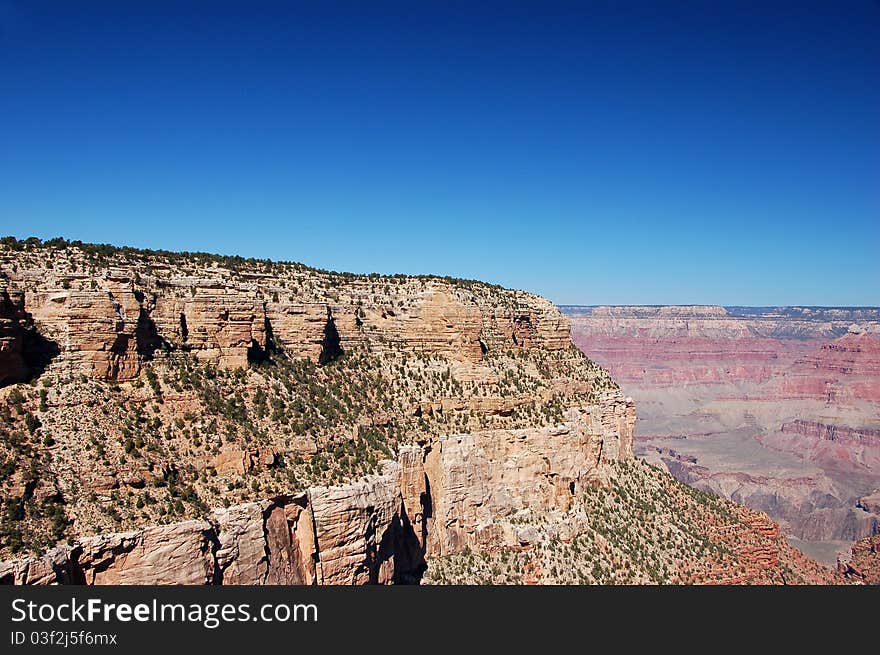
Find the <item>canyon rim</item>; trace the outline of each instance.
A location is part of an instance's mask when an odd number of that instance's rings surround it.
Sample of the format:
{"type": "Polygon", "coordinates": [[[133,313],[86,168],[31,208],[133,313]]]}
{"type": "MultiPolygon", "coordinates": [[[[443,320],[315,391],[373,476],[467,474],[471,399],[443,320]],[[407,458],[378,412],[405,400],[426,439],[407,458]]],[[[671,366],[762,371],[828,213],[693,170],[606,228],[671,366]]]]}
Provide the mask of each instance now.
{"type": "Polygon", "coordinates": [[[204,254],[138,250],[55,240],[5,238],[0,246],[0,371],[2,407],[2,582],[21,584],[73,584],[666,583],[832,583],[869,580],[874,548],[854,548],[853,565],[835,570],[821,566],[792,547],[767,515],[691,487],[634,455],[635,405],[606,371],[573,345],[568,318],[545,298],[469,280],[422,276],[355,275],[316,270],[302,265],[204,254]]]}

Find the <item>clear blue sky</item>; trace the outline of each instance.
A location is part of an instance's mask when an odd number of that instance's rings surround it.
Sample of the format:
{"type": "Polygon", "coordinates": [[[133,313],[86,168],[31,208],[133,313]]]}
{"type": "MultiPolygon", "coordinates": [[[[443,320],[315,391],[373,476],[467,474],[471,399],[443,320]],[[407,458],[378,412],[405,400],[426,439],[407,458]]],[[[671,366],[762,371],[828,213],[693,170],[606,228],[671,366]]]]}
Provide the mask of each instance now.
{"type": "Polygon", "coordinates": [[[506,2],[475,9],[472,2],[132,2],[0,0],[0,233],[287,259],[338,270],[445,274],[486,280],[538,292],[559,303],[666,303],[880,305],[880,4],[867,0],[775,2],[506,2]]]}

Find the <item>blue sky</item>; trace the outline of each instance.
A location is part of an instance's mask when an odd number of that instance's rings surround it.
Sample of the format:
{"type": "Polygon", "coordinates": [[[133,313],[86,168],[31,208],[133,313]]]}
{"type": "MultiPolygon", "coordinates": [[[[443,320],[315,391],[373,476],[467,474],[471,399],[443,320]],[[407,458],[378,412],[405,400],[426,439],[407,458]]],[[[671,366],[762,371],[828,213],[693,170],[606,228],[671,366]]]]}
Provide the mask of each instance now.
{"type": "Polygon", "coordinates": [[[880,4],[869,0],[833,2],[502,3],[474,8],[472,2],[229,3],[47,2],[0,0],[0,233],[286,259],[337,270],[449,274],[532,290],[560,303],[664,303],[880,305],[880,4]]]}

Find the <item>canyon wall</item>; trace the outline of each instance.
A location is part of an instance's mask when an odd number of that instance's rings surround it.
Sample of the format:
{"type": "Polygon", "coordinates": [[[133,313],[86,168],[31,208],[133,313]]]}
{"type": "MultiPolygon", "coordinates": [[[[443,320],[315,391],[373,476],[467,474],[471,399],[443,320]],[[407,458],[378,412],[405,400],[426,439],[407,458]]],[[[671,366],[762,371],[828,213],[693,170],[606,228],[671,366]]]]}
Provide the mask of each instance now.
{"type": "Polygon", "coordinates": [[[28,368],[22,358],[25,338],[33,326],[58,348],[57,363],[71,371],[104,380],[123,381],[138,378],[142,363],[170,352],[185,352],[202,362],[228,369],[246,366],[277,347],[293,358],[305,357],[321,363],[352,347],[363,346],[377,352],[402,349],[469,362],[479,362],[490,349],[514,348],[557,351],[571,347],[568,321],[551,303],[528,293],[460,284],[438,278],[393,278],[389,281],[289,273],[289,277],[246,275],[212,269],[204,273],[218,277],[194,276],[173,266],[141,262],[109,267],[95,274],[43,268],[39,260],[26,269],[17,254],[0,251],[0,379],[7,383],[28,378],[28,368]]]}
{"type": "Polygon", "coordinates": [[[348,584],[418,581],[429,557],[512,545],[514,518],[525,512],[565,511],[588,488],[609,482],[609,463],[633,459],[634,407],[605,372],[573,347],[567,319],[547,299],[474,281],[432,277],[357,275],[315,270],[301,265],[188,253],[161,253],[83,244],[4,241],[0,246],[0,501],[0,550],[13,563],[4,566],[6,580],[20,582],[239,584],[299,583],[348,584]],[[37,362],[35,340],[51,345],[37,362]]]}
{"type": "MultiPolygon", "coordinates": [[[[678,582],[699,581],[836,581],[833,575],[783,546],[767,519],[740,512],[634,459],[635,406],[608,374],[573,345],[567,318],[542,297],[478,282],[434,277],[356,275],[316,270],[301,265],[192,253],[166,253],[72,243],[0,240],[0,546],[0,581],[29,584],[363,584],[480,580],[480,562],[518,553],[532,558],[526,568],[494,581],[678,582]],[[578,541],[586,549],[562,567],[552,559],[578,541]]],[[[870,494],[862,494],[863,507],[873,507],[870,494]]]]}
{"type": "Polygon", "coordinates": [[[381,473],[346,485],[311,487],[303,493],[214,510],[204,519],[80,539],[72,545],[57,546],[42,556],[0,563],[0,584],[377,584],[418,582],[430,558],[472,550],[518,546],[514,520],[524,512],[566,511],[583,488],[607,483],[609,462],[632,459],[632,433],[635,417],[633,404],[617,400],[602,411],[572,410],[564,423],[550,428],[527,430],[498,430],[443,436],[424,445],[402,446],[397,461],[384,461],[381,473]]]}
{"type": "Polygon", "coordinates": [[[575,341],[582,350],[608,369],[639,407],[638,451],[686,482],[769,513],[793,536],[817,545],[815,553],[830,564],[848,542],[877,532],[880,515],[863,507],[858,501],[880,487],[880,323],[880,310],[873,308],[761,308],[702,306],[653,307],[566,307],[575,341]]]}

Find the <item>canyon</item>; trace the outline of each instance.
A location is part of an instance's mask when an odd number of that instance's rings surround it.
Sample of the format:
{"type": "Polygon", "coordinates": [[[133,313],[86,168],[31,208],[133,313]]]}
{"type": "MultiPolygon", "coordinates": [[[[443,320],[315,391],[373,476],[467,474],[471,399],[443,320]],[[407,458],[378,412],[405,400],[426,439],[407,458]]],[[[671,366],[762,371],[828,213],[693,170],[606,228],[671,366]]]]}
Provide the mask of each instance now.
{"type": "Polygon", "coordinates": [[[838,557],[849,558],[850,543],[876,535],[880,527],[877,499],[880,487],[880,311],[876,308],[759,308],[703,306],[623,306],[589,307],[565,306],[561,308],[571,321],[573,339],[591,358],[609,370],[625,392],[636,400],[638,415],[636,453],[661,466],[686,483],[765,512],[778,521],[793,543],[831,566],[838,557]]]}
{"type": "MultiPolygon", "coordinates": [[[[197,253],[173,253],[53,240],[4,238],[0,248],[0,582],[16,584],[148,584],[625,583],[835,583],[864,580],[819,565],[791,546],[767,515],[689,487],[634,454],[636,406],[605,370],[573,345],[568,318],[543,297],[473,281],[434,277],[359,275],[317,270],[302,265],[197,253]]],[[[860,429],[832,433],[849,445],[872,436],[860,429]]],[[[792,422],[791,430],[829,432],[792,422]]]]}

